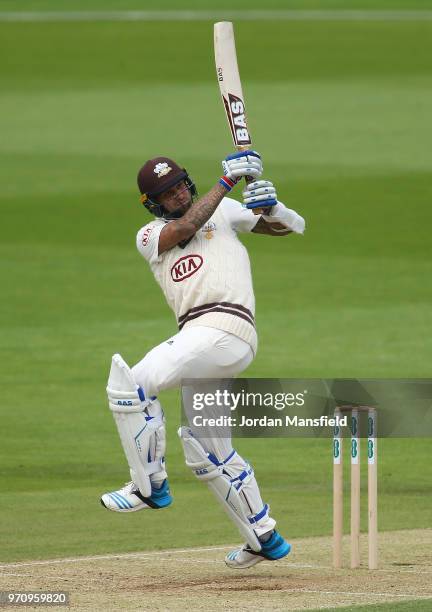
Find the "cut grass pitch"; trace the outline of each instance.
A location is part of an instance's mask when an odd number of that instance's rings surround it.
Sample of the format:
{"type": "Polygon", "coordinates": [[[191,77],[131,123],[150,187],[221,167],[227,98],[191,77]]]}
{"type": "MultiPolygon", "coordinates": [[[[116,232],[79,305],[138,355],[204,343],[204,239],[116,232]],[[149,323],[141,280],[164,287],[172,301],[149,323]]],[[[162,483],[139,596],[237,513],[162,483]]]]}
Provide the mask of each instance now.
{"type": "MultiPolygon", "coordinates": [[[[426,610],[431,601],[432,594],[427,580],[431,567],[428,555],[431,542],[431,531],[387,532],[380,543],[381,563],[379,570],[371,572],[364,568],[354,570],[347,569],[335,570],[329,565],[331,554],[331,540],[324,537],[292,540],[293,549],[290,555],[279,562],[266,562],[244,571],[231,570],[225,566],[223,559],[230,547],[186,548],[153,552],[144,547],[140,553],[65,559],[0,566],[0,587],[6,586],[15,590],[39,588],[42,583],[47,590],[69,590],[72,610],[102,609],[157,609],[182,611],[191,610],[233,610],[256,609],[268,611],[325,609],[330,610],[341,606],[351,610],[388,610],[393,606],[398,610],[426,610]]],[[[366,538],[362,538],[361,544],[364,549],[366,538]]]]}

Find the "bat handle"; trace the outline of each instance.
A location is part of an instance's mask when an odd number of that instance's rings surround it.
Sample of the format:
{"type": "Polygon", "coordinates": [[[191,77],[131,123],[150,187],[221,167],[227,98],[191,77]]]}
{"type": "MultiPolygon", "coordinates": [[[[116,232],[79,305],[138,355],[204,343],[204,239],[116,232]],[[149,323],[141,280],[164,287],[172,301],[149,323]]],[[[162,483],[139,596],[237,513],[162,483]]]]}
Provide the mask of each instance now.
{"type": "MultiPolygon", "coordinates": [[[[251,209],[254,215],[260,215],[265,214],[269,212],[271,207],[266,207],[268,208],[257,208],[251,209]]],[[[238,151],[245,151],[250,149],[251,145],[239,145],[236,147],[238,151]]],[[[247,184],[253,182],[254,178],[249,176],[245,176],[245,181],[247,184]]]]}

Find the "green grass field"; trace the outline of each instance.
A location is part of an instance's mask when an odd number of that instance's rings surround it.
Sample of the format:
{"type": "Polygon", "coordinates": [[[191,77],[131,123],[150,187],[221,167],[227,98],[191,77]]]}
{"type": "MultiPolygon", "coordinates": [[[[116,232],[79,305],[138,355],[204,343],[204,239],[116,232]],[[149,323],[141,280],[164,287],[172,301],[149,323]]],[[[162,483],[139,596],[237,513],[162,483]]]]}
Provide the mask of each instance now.
{"type": "Polygon", "coordinates": [[[355,10],[426,10],[431,9],[431,0],[266,0],[265,5],[254,0],[184,0],[181,4],[176,0],[165,0],[163,6],[156,0],[128,0],[126,4],[116,0],[61,0],[61,4],[55,0],[21,0],[18,6],[15,0],[2,0],[0,11],[12,11],[16,12],[35,11],[43,11],[108,10],[155,10],[162,11],[167,9],[188,10],[252,10],[276,9],[281,10],[287,9],[302,10],[330,10],[334,9],[355,10]]]}
{"type": "MultiPolygon", "coordinates": [[[[135,232],[151,218],[140,208],[135,182],[136,171],[147,158],[164,153],[185,164],[203,194],[220,177],[220,161],[232,148],[216,84],[212,52],[212,22],[118,22],[0,23],[1,93],[0,138],[2,308],[0,312],[2,365],[0,559],[5,561],[230,543],[238,536],[221,517],[209,494],[187,471],[175,432],[180,420],[179,395],[174,390],[161,396],[168,418],[169,446],[167,460],[175,503],[168,511],[146,515],[146,539],[135,537],[143,524],[143,515],[117,516],[101,510],[98,495],[127,481],[127,469],[104,393],[111,355],[118,350],[132,364],[176,329],[174,320],[150,272],[135,248],[135,232]]],[[[260,349],[246,375],[258,377],[431,377],[432,277],[431,245],[432,157],[432,21],[241,21],[236,24],[239,59],[254,144],[264,157],[266,175],[276,183],[280,199],[307,217],[306,236],[277,241],[264,236],[245,236],[253,265],[260,349]]],[[[294,537],[331,533],[331,456],[328,441],[241,440],[237,446],[252,462],[282,531],[294,537]]],[[[380,445],[380,530],[430,527],[431,443],[427,440],[384,440],[380,445]]],[[[265,8],[348,8],[432,9],[432,2],[273,2],[265,8]]],[[[93,2],[63,2],[62,9],[158,9],[152,2],[93,2]]],[[[55,1],[21,1],[20,10],[60,10],[55,1]]],[[[224,9],[232,4],[207,2],[198,7],[224,9]]],[[[1,10],[18,10],[13,3],[3,0],[1,10]]],[[[248,2],[249,8],[264,8],[257,2],[248,2]]],[[[180,8],[175,1],[164,8],[180,8]]]]}

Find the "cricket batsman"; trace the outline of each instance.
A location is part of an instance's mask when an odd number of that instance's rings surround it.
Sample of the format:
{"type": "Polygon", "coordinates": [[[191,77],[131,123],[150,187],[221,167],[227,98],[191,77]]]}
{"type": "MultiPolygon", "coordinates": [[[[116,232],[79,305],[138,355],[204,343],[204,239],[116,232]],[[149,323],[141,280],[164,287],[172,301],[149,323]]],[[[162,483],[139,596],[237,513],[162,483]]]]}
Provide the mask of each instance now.
{"type": "MultiPolygon", "coordinates": [[[[304,233],[305,221],[301,216],[278,201],[275,187],[270,181],[262,180],[262,160],[257,152],[249,150],[228,155],[222,162],[223,175],[209,192],[198,199],[195,185],[187,171],[170,158],[157,157],[146,162],[137,175],[142,204],[156,217],[138,231],[136,242],[138,250],[147,261],[176,318],[179,331],[148,352],[139,363],[130,368],[119,354],[113,356],[107,389],[108,399],[130,470],[131,481],[119,490],[103,494],[101,504],[109,510],[122,513],[168,507],[172,502],[165,466],[165,418],[158,396],[160,391],[180,386],[182,378],[234,378],[249,366],[257,352],[257,334],[255,326],[255,303],[249,257],[237,234],[243,232],[280,236],[304,233]],[[249,180],[242,192],[243,204],[227,196],[244,176],[249,180]],[[265,214],[254,215],[253,208],[261,209],[265,214]]],[[[206,483],[239,530],[245,544],[227,555],[224,562],[233,569],[248,568],[262,561],[281,559],[289,553],[290,546],[275,528],[276,522],[270,515],[269,505],[262,500],[253,469],[233,448],[231,438],[197,439],[189,427],[181,427],[178,432],[183,447],[186,464],[200,480],[206,483]]]]}

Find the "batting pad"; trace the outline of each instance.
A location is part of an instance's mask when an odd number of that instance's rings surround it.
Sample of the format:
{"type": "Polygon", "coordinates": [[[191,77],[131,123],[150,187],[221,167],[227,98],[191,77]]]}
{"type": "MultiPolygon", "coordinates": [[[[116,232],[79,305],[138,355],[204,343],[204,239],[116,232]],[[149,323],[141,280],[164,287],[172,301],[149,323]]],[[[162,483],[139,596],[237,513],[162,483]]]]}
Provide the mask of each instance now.
{"type": "Polygon", "coordinates": [[[163,459],[165,448],[165,429],[162,410],[158,401],[153,402],[145,399],[144,391],[136,384],[132,372],[120,354],[113,355],[107,390],[109,405],[116,423],[121,442],[129,465],[131,478],[144,497],[150,497],[152,493],[150,475],[164,470],[163,459]],[[148,414],[151,405],[153,416],[148,414]],[[153,461],[151,458],[153,452],[153,461]]]}
{"type": "MultiPolygon", "coordinates": [[[[244,501],[235,485],[235,480],[238,484],[238,477],[232,480],[223,470],[222,465],[217,465],[209,459],[209,455],[205,451],[198,440],[194,437],[189,427],[181,427],[178,431],[184,450],[186,464],[195,474],[201,480],[205,481],[231,519],[236,525],[242,536],[253,550],[257,552],[261,552],[261,544],[252,526],[256,519],[249,517],[251,512],[244,501]]],[[[265,511],[268,517],[268,506],[265,511]]],[[[252,477],[253,471],[249,470],[252,477]]]]}

